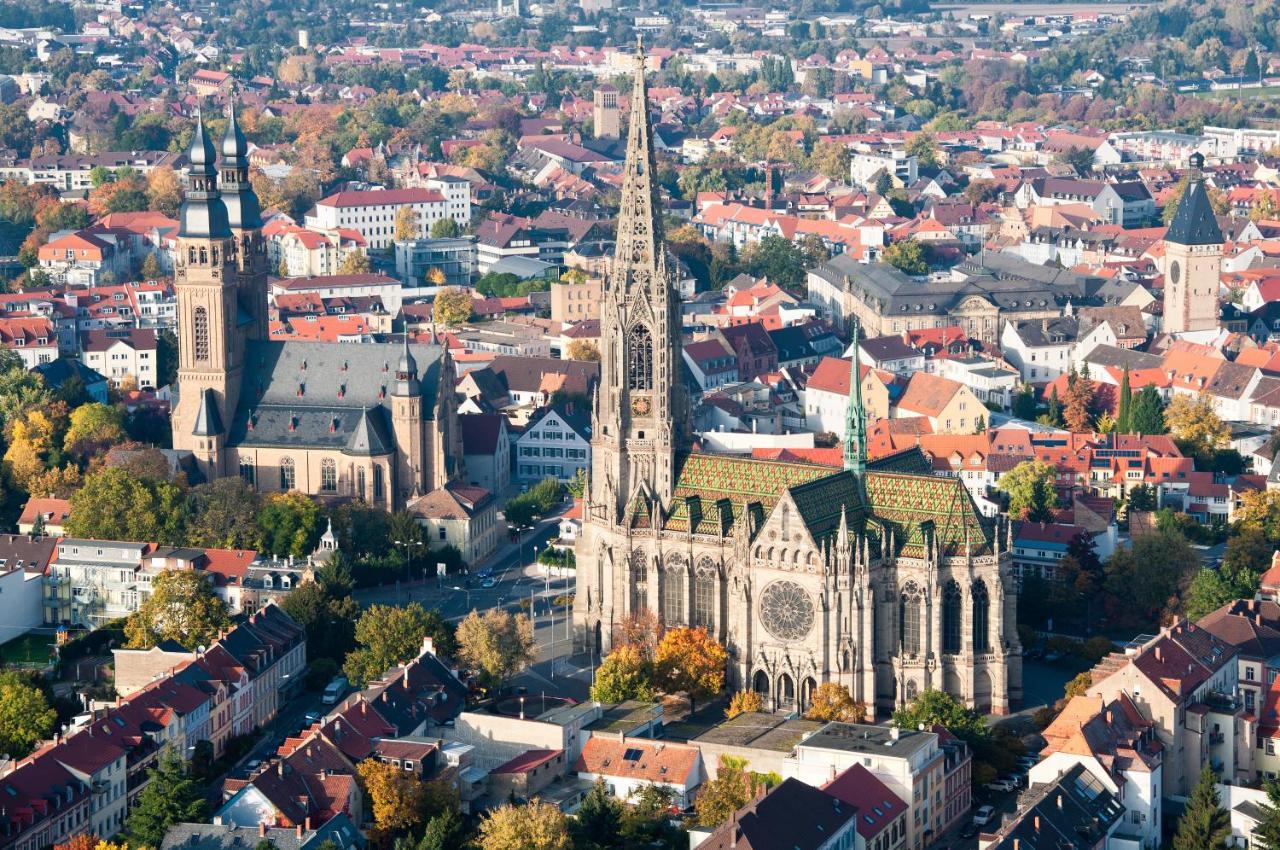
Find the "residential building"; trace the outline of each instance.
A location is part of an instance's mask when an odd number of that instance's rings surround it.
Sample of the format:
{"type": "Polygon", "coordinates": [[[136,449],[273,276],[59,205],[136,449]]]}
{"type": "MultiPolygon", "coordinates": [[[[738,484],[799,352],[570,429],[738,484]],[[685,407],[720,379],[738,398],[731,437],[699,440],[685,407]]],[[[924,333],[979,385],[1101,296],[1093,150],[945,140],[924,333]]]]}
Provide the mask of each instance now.
{"type": "Polygon", "coordinates": [[[0,322],[0,347],[17,354],[26,369],[33,369],[40,365],[51,363],[59,357],[58,341],[53,324],[47,317],[1,317],[0,322]]]}
{"type": "Polygon", "coordinates": [[[507,418],[500,413],[465,413],[459,415],[459,425],[462,432],[463,450],[468,481],[472,486],[481,487],[498,497],[505,492],[511,481],[511,437],[507,425],[507,418]]]}
{"type": "Polygon", "coordinates": [[[417,229],[416,239],[428,238],[433,224],[444,219],[452,219],[461,227],[469,226],[471,218],[471,200],[469,184],[463,180],[452,178],[427,179],[425,188],[385,189],[339,192],[317,201],[312,211],[306,218],[306,227],[324,230],[355,230],[372,250],[390,249],[395,241],[397,220],[402,209],[410,210],[417,229]]]}
{"type": "Polygon", "coordinates": [[[982,430],[988,422],[990,413],[969,388],[959,382],[924,372],[917,372],[911,376],[905,389],[892,407],[890,415],[896,418],[922,416],[928,419],[934,433],[957,434],[970,434],[982,430]]]}
{"type": "MultiPolygon", "coordinates": [[[[849,360],[827,357],[821,360],[808,380],[802,393],[806,428],[817,433],[830,433],[844,439],[851,385],[851,365],[849,360]]],[[[890,410],[889,386],[893,383],[892,376],[860,364],[862,402],[870,421],[888,418],[890,410]]]]}
{"type": "Polygon", "coordinates": [[[547,477],[553,477],[564,482],[571,480],[580,470],[585,473],[590,464],[591,448],[591,419],[585,412],[568,408],[548,407],[538,412],[522,433],[515,437],[516,480],[532,483],[547,477]]]}
{"type": "Polygon", "coordinates": [[[429,286],[434,275],[434,270],[438,270],[443,276],[439,283],[448,286],[467,286],[471,284],[477,271],[477,247],[474,235],[449,238],[431,238],[395,242],[395,258],[396,272],[406,287],[429,286]]]}
{"type": "Polygon", "coordinates": [[[900,850],[906,846],[908,805],[862,764],[854,764],[820,787],[828,794],[857,808],[857,830],[867,850],[900,850]]]}
{"type": "Polygon", "coordinates": [[[158,375],[159,345],[157,331],[147,328],[89,330],[80,337],[81,359],[85,365],[105,376],[113,385],[119,386],[130,379],[139,389],[151,389],[157,387],[158,375]]]}
{"type": "Polygon", "coordinates": [[[731,326],[720,329],[720,333],[725,342],[737,356],[739,381],[750,381],[760,376],[775,372],[778,368],[778,351],[763,324],[756,322],[748,322],[731,326]]]}
{"type": "Polygon", "coordinates": [[[66,233],[55,236],[38,249],[38,267],[56,283],[79,286],[92,286],[114,282],[127,270],[130,258],[128,253],[109,234],[97,234],[84,231],[66,233]]]}
{"type": "Polygon", "coordinates": [[[908,338],[901,335],[861,339],[859,343],[860,362],[882,371],[889,372],[899,377],[908,378],[914,373],[925,370],[926,362],[925,353],[911,345],[908,338]]]}
{"type": "Polygon", "coordinates": [[[562,280],[556,280],[551,283],[551,318],[553,322],[566,323],[574,323],[591,320],[598,321],[603,283],[603,279],[598,277],[589,277],[579,283],[562,280]]]}
{"type": "Polygon", "coordinates": [[[823,791],[789,777],[777,786],[740,809],[727,821],[695,845],[704,850],[866,850],[866,845],[857,829],[858,815],[855,807],[823,791]]]}
{"type": "Polygon", "coordinates": [[[20,534],[42,537],[47,536],[54,538],[62,536],[64,525],[71,512],[69,500],[53,498],[43,498],[31,497],[25,504],[16,526],[20,534]]]}
{"type": "Polygon", "coordinates": [[[0,639],[8,641],[44,624],[43,589],[45,572],[53,555],[56,543],[56,538],[28,535],[0,535],[0,639]]]}
{"type": "Polygon", "coordinates": [[[95,629],[110,621],[127,616],[137,610],[142,594],[140,574],[143,559],[149,549],[150,544],[63,538],[58,541],[54,561],[50,565],[45,584],[45,622],[50,625],[66,624],[95,629]]]}
{"type": "MultiPolygon", "coordinates": [[[[406,509],[425,530],[425,538],[431,546],[451,546],[461,552],[463,561],[468,564],[480,562],[495,550],[501,538],[497,502],[492,493],[484,488],[458,484],[450,484],[412,500],[406,505],[406,509]]],[[[435,564],[423,561],[422,566],[427,573],[434,574],[435,564]]]]}
{"type": "Polygon", "coordinates": [[[683,810],[692,805],[698,788],[702,782],[701,756],[698,747],[658,741],[646,741],[642,739],[593,734],[586,742],[573,768],[581,779],[591,782],[603,780],[608,793],[625,802],[634,802],[639,791],[651,785],[658,785],[671,790],[672,805],[683,810]]]}
{"type": "Polygon", "coordinates": [[[685,345],[682,350],[683,361],[688,367],[698,385],[704,392],[739,382],[738,358],[723,339],[713,337],[702,341],[685,345]]]}
{"type": "Polygon", "coordinates": [[[1038,785],[1029,792],[1030,798],[1000,828],[989,834],[984,833],[980,841],[984,850],[1023,850],[1027,848],[1074,847],[1096,850],[1140,850],[1141,845],[1132,841],[1130,835],[1122,830],[1126,826],[1124,806],[1102,782],[1082,765],[1075,765],[1046,785],[1038,785]]]}

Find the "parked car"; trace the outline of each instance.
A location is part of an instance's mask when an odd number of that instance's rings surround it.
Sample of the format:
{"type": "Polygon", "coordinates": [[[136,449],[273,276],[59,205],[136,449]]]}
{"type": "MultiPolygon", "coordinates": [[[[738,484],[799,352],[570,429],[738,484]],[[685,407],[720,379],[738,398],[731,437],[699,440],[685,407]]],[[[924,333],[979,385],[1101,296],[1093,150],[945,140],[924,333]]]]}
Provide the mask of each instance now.
{"type": "Polygon", "coordinates": [[[305,725],[309,726],[317,722],[319,722],[323,715],[319,710],[313,710],[306,713],[304,717],[305,725]]]}
{"type": "Polygon", "coordinates": [[[480,587],[484,589],[491,589],[497,586],[497,580],[491,575],[482,578],[480,582],[480,587]]]}
{"type": "Polygon", "coordinates": [[[1016,788],[1016,783],[1002,778],[985,785],[986,789],[993,792],[1003,793],[1011,791],[1016,788]]]}
{"type": "MultiPolygon", "coordinates": [[[[994,807],[990,805],[983,805],[974,812],[972,819],[972,824],[979,827],[987,825],[991,820],[995,813],[994,807]]],[[[962,836],[966,838],[971,836],[962,836]]]]}
{"type": "Polygon", "coordinates": [[[970,839],[977,835],[979,831],[979,826],[976,824],[971,822],[964,825],[961,829],[959,833],[960,838],[965,839],[970,839]]]}
{"type": "Polygon", "coordinates": [[[333,679],[325,689],[322,695],[321,702],[325,705],[335,705],[345,693],[349,686],[349,683],[346,677],[339,675],[333,679]]]}

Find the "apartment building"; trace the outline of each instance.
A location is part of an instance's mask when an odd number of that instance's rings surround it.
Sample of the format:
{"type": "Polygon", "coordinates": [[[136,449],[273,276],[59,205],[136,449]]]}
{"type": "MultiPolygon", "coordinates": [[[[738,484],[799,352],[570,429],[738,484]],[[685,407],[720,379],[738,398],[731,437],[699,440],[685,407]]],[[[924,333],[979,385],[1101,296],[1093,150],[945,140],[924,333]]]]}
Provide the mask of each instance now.
{"type": "Polygon", "coordinates": [[[551,282],[551,317],[553,322],[566,323],[573,323],[600,319],[600,305],[602,298],[603,278],[588,278],[580,283],[572,283],[561,280],[551,282]]]}
{"type": "Polygon", "coordinates": [[[32,369],[39,365],[49,363],[58,358],[58,339],[52,321],[43,317],[0,317],[0,347],[13,352],[20,357],[25,368],[32,369]]]}
{"type": "Polygon", "coordinates": [[[427,179],[425,188],[389,189],[339,192],[317,201],[315,207],[305,218],[307,228],[329,231],[343,229],[355,231],[373,251],[391,248],[396,238],[397,220],[402,209],[411,210],[416,228],[414,239],[428,238],[433,224],[445,219],[452,219],[461,227],[469,226],[471,219],[471,196],[469,183],[458,178],[443,177],[427,179]]]}
{"type": "Polygon", "coordinates": [[[443,276],[443,285],[454,286],[465,286],[470,284],[477,271],[478,255],[475,236],[464,236],[452,238],[431,238],[395,242],[396,273],[407,287],[429,286],[429,274],[438,269],[443,276]]]}
{"type": "Polygon", "coordinates": [[[565,482],[571,480],[580,469],[584,471],[589,468],[591,431],[590,416],[587,412],[548,407],[536,414],[523,433],[514,439],[516,455],[516,479],[526,482],[535,482],[547,477],[553,477],[565,482]]]}
{"type": "Polygon", "coordinates": [[[158,379],[158,338],[155,330],[148,328],[116,328],[87,331],[80,336],[81,358],[85,365],[103,375],[114,385],[118,386],[131,379],[139,389],[156,388],[158,379]]]}

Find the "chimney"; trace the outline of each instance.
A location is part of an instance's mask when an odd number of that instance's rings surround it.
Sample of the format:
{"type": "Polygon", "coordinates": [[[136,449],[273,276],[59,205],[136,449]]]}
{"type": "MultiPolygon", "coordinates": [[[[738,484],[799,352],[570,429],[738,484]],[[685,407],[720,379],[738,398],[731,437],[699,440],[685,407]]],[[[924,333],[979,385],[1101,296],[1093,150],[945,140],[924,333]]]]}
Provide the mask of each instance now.
{"type": "Polygon", "coordinates": [[[277,762],[278,776],[282,778],[284,777],[285,770],[285,766],[283,760],[280,760],[277,762]]]}
{"type": "Polygon", "coordinates": [[[299,823],[296,827],[296,838],[300,841],[303,837],[303,825],[299,823]]]}
{"type": "Polygon", "coordinates": [[[892,741],[898,741],[900,737],[900,729],[896,726],[890,728],[890,736],[892,741]]]}
{"type": "Polygon", "coordinates": [[[1063,810],[1063,795],[1060,790],[1057,796],[1057,806],[1059,810],[1063,810]]]}
{"type": "Polygon", "coordinates": [[[1157,662],[1162,661],[1162,654],[1161,647],[1157,645],[1154,652],[1157,662]]]}
{"type": "Polygon", "coordinates": [[[312,828],[312,820],[310,815],[307,815],[304,822],[305,830],[308,832],[310,832],[312,828]]]}
{"type": "Polygon", "coordinates": [[[267,826],[265,821],[261,821],[259,824],[259,834],[260,838],[266,836],[267,826]]]}
{"type": "Polygon", "coordinates": [[[1038,814],[1034,817],[1033,824],[1034,831],[1038,833],[1040,830],[1040,817],[1038,814]]]}

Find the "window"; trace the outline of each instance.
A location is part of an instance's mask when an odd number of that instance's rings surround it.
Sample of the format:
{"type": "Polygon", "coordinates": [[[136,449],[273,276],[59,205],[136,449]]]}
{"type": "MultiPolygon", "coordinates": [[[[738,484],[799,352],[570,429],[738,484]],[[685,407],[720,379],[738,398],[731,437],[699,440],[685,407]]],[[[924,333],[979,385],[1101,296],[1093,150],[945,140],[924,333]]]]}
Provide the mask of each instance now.
{"type": "Polygon", "coordinates": [[[691,625],[706,627],[710,629],[714,626],[717,573],[716,565],[708,557],[704,557],[699,561],[694,577],[694,604],[692,621],[691,625]]]}
{"type": "Polygon", "coordinates": [[[337,491],[337,475],[335,462],[331,459],[326,458],[321,461],[321,491],[331,493],[337,491]]]}
{"type": "Polygon", "coordinates": [[[374,492],[373,496],[375,501],[381,501],[383,497],[383,491],[382,466],[374,466],[373,475],[373,488],[374,492]]]}
{"type": "Polygon", "coordinates": [[[251,460],[241,460],[239,464],[239,473],[241,478],[250,485],[255,485],[255,466],[251,460]]]}
{"type": "Polygon", "coordinates": [[[286,491],[295,489],[296,472],[293,459],[287,457],[281,460],[279,468],[280,478],[280,489],[286,491]]]}
{"type": "Polygon", "coordinates": [[[642,325],[635,325],[628,336],[628,388],[636,390],[650,390],[653,384],[653,350],[652,339],[648,328],[642,325]]]}
{"type": "Polygon", "coordinates": [[[445,528],[441,527],[439,530],[439,541],[447,541],[447,533],[445,528]]]}
{"type": "Polygon", "coordinates": [[[364,467],[359,467],[356,472],[356,497],[363,501],[366,497],[366,473],[364,467]]]}
{"type": "Polygon", "coordinates": [[[961,650],[962,614],[962,592],[957,582],[951,580],[944,591],[942,612],[943,620],[943,652],[947,654],[958,654],[961,650]]]}
{"type": "Polygon", "coordinates": [[[210,357],[208,311],[203,307],[197,307],[194,312],[193,327],[195,358],[199,361],[208,361],[210,357]]]}
{"type": "Polygon", "coordinates": [[[986,653],[990,651],[988,622],[989,608],[989,600],[985,583],[980,580],[973,585],[972,591],[973,609],[972,615],[973,637],[973,652],[978,653],[986,653]]]}
{"type": "Polygon", "coordinates": [[[921,619],[921,600],[919,591],[914,583],[909,583],[900,596],[900,645],[904,653],[908,655],[917,655],[920,651],[921,619]]]}

